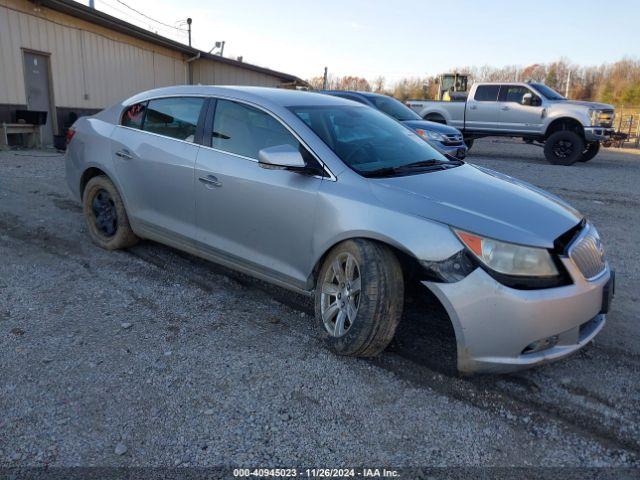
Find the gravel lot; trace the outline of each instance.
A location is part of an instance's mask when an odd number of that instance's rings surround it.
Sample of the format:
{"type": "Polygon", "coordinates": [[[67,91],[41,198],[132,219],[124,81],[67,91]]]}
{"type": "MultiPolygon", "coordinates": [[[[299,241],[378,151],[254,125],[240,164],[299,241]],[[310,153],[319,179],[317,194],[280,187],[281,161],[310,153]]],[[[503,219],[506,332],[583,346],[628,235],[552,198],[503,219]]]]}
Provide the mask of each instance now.
{"type": "Polygon", "coordinates": [[[311,307],[307,300],[166,247],[145,241],[129,251],[109,252],[98,249],[88,239],[79,206],[69,198],[64,179],[63,157],[52,152],[0,152],[0,466],[298,466],[333,467],[362,465],[429,466],[473,465],[492,466],[640,466],[640,183],[640,155],[608,150],[589,163],[566,167],[547,165],[539,147],[489,139],[476,142],[468,160],[529,181],[569,200],[597,224],[618,275],[618,292],[606,327],[593,344],[567,360],[514,375],[461,378],[451,371],[453,340],[444,315],[431,298],[415,293],[396,340],[388,351],[375,360],[346,359],[331,354],[316,340],[311,307]]]}

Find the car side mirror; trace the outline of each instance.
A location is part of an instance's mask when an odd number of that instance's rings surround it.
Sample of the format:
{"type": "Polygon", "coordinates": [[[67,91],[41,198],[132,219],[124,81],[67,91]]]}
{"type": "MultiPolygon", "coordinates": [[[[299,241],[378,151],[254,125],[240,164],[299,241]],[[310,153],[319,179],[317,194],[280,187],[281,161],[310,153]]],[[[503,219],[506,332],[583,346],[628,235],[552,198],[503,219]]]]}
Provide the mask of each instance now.
{"type": "Polygon", "coordinates": [[[533,103],[533,97],[532,93],[525,93],[522,98],[521,103],[523,105],[531,106],[533,103]]]}
{"type": "Polygon", "coordinates": [[[304,159],[298,149],[288,144],[285,144],[263,148],[258,152],[259,164],[264,168],[270,168],[293,169],[293,170],[304,169],[306,166],[304,159]]]}

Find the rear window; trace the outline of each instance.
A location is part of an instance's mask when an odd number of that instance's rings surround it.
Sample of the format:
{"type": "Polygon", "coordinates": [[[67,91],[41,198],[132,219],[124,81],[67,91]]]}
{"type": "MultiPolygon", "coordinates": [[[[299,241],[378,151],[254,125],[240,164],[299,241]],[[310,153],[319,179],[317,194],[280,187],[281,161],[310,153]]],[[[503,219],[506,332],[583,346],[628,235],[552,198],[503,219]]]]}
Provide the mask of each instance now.
{"type": "Polygon", "coordinates": [[[121,124],[128,127],[140,129],[143,121],[146,107],[146,102],[142,102],[144,103],[139,103],[129,106],[123,113],[121,121],[121,124]]]}
{"type": "Polygon", "coordinates": [[[481,85],[476,88],[475,96],[474,94],[474,100],[479,101],[488,101],[493,102],[497,101],[498,94],[500,87],[499,85],[481,85]]]}

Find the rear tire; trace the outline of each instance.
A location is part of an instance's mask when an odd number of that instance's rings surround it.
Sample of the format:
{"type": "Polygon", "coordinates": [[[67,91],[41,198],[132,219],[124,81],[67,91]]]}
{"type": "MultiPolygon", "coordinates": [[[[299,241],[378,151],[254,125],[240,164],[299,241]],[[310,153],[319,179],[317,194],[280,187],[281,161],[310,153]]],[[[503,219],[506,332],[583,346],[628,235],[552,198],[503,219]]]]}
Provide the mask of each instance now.
{"type": "Polygon", "coordinates": [[[104,175],[91,178],[84,189],[83,198],[83,211],[90,236],[94,243],[104,249],[111,250],[127,248],[136,244],[139,240],[132,230],[121,197],[112,182],[104,175]]]}
{"type": "Polygon", "coordinates": [[[588,144],[587,144],[586,148],[583,153],[579,160],[582,162],[586,162],[593,159],[599,152],[600,146],[600,142],[593,142],[588,144]]]}
{"type": "Polygon", "coordinates": [[[361,239],[347,240],[333,248],[326,258],[319,273],[315,296],[315,312],[321,338],[333,351],[341,355],[368,357],[375,356],[384,350],[393,338],[402,314],[404,299],[404,283],[402,270],[397,258],[389,248],[378,243],[361,239]]]}
{"type": "Polygon", "coordinates": [[[550,164],[568,166],[573,164],[580,159],[585,147],[583,138],[575,132],[570,130],[561,130],[550,135],[545,142],[544,149],[544,153],[547,160],[550,164]]]}

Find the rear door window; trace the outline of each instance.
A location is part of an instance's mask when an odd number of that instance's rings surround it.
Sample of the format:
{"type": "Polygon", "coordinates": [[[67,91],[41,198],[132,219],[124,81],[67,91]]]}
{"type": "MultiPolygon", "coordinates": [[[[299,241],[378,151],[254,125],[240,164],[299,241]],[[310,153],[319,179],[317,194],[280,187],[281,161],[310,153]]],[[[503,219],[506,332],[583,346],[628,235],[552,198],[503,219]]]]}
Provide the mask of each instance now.
{"type": "Polygon", "coordinates": [[[498,97],[498,93],[500,89],[500,85],[481,85],[476,88],[474,99],[475,101],[490,102],[496,102],[498,97]]]}
{"type": "Polygon", "coordinates": [[[132,105],[125,109],[122,115],[121,122],[123,126],[140,129],[143,121],[146,107],[146,102],[143,102],[132,105]]]}
{"type": "Polygon", "coordinates": [[[150,100],[147,107],[142,129],[149,132],[188,142],[194,142],[198,123],[205,100],[204,98],[190,97],[171,97],[153,100],[150,100]]]}

